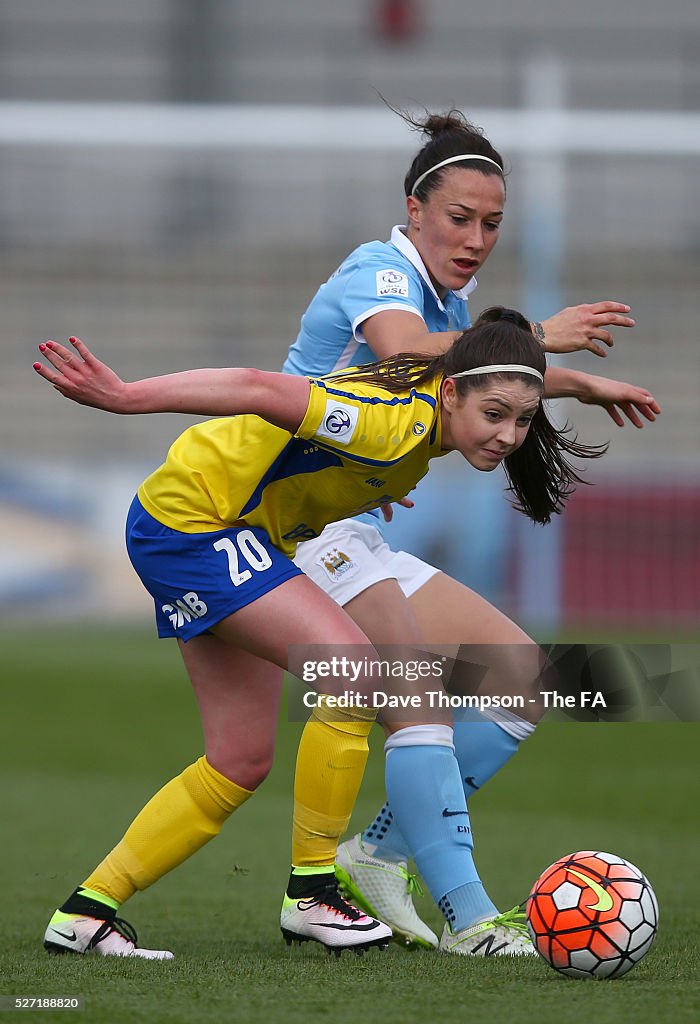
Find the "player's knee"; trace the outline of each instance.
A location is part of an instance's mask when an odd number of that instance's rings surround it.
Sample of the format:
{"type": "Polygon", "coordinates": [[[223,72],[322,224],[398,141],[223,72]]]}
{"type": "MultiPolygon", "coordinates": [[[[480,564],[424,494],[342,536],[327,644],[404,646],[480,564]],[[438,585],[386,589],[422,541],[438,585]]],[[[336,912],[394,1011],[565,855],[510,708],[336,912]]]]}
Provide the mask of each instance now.
{"type": "Polygon", "coordinates": [[[521,643],[504,645],[499,648],[495,648],[494,669],[496,675],[502,683],[504,692],[519,693],[527,697],[541,690],[541,679],[547,663],[546,655],[534,641],[521,642],[521,643]]]}
{"type": "Polygon", "coordinates": [[[269,774],[272,766],[272,757],[262,760],[248,763],[245,771],[238,780],[238,784],[249,790],[254,791],[263,783],[269,774]]]}
{"type": "Polygon", "coordinates": [[[271,769],[273,761],[273,752],[269,750],[260,750],[249,754],[243,759],[238,752],[234,751],[217,754],[211,754],[207,751],[207,758],[212,766],[226,778],[243,788],[252,792],[256,790],[267,777],[271,769]]]}

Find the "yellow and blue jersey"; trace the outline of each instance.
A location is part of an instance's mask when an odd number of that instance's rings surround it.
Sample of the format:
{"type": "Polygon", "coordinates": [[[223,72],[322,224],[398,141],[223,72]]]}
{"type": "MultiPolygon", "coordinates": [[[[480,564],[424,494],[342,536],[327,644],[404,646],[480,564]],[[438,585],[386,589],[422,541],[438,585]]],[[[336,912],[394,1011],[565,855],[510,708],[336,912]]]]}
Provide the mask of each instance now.
{"type": "Polygon", "coordinates": [[[327,524],[403,498],[427,472],[429,459],[441,455],[440,377],[398,395],[366,381],[345,380],[350,371],[340,377],[311,379],[310,399],[304,418],[295,436],[254,415],[220,418],[192,426],[175,441],[164,463],[142,484],[137,497],[146,511],[164,526],[188,534],[213,532],[238,523],[263,528],[277,550],[293,556],[297,543],[318,536],[327,524]]]}

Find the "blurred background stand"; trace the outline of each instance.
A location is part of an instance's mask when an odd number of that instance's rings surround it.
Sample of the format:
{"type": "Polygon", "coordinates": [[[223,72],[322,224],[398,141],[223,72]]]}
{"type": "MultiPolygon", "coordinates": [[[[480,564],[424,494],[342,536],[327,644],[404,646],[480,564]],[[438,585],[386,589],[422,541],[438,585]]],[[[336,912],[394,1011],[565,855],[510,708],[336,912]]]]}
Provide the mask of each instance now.
{"type": "Polygon", "coordinates": [[[145,603],[123,552],[122,525],[133,490],[189,419],[173,416],[123,420],[61,402],[30,370],[39,340],[78,333],[128,378],[204,365],[254,365],[277,370],[312,294],[349,250],[367,239],[382,238],[405,216],[401,182],[420,140],[376,96],[415,111],[459,106],[484,129],[508,162],[508,205],[502,235],[472,301],[472,315],[494,302],[518,307],[541,320],[565,305],[610,297],[631,304],[637,328],[615,333],[616,345],[605,362],[586,353],[565,358],[568,365],[646,385],[661,402],[663,416],[645,431],[618,430],[602,411],[563,401],[557,411],[590,444],[611,440],[610,453],[587,472],[595,488],[580,487],[561,520],[545,529],[531,527],[502,500],[503,477],[472,473],[448,457],[416,491],[416,510],[397,513],[394,537],[479,589],[527,627],[546,635],[583,630],[662,636],[696,631],[700,606],[700,426],[697,288],[700,209],[696,201],[700,144],[700,27],[695,0],[669,0],[661,12],[650,4],[590,0],[585,9],[538,0],[466,10],[461,0],[393,4],[264,0],[232,3],[132,0],[113,6],[80,0],[9,0],[0,11],[0,291],[3,311],[0,483],[0,611],[6,620],[28,616],[141,618],[145,603]]]}

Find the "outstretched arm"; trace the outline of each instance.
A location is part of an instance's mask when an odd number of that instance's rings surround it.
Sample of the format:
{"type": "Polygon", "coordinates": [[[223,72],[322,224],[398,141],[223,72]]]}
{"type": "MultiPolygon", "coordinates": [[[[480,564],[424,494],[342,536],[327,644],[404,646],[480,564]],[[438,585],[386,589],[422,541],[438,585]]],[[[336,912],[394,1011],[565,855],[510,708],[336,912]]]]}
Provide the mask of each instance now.
{"type": "Polygon", "coordinates": [[[106,364],[95,357],[84,343],[76,338],[70,338],[74,351],[52,340],[39,345],[39,350],[49,363],[48,367],[38,361],[33,364],[35,371],[66,397],[80,404],[120,414],[172,412],[212,416],[223,416],[250,413],[258,415],[277,426],[295,433],[302,421],[308,405],[310,385],[307,378],[246,368],[195,369],[126,383],[106,364]]]}
{"type": "Polygon", "coordinates": [[[560,353],[588,350],[600,357],[606,357],[607,353],[600,343],[612,348],[614,341],[607,328],[613,326],[629,328],[635,326],[635,321],[627,315],[630,311],[630,306],[614,301],[601,301],[594,303],[568,307],[546,320],[532,325],[533,333],[542,343],[547,352],[560,353]]]}
{"type": "MultiPolygon", "coordinates": [[[[546,320],[531,325],[534,333],[548,353],[568,353],[586,349],[601,357],[608,355],[603,345],[610,347],[614,344],[613,337],[607,328],[613,326],[629,328],[635,326],[635,321],[627,315],[631,307],[615,301],[602,301],[565,308],[546,320]]],[[[430,332],[422,318],[408,311],[391,309],[382,311],[368,318],[362,325],[364,337],[378,358],[382,359],[402,351],[408,351],[436,355],[448,349],[461,332],[457,331],[430,332]]]]}
{"type": "Polygon", "coordinates": [[[572,397],[585,404],[602,406],[618,427],[624,427],[623,413],[636,428],[642,428],[644,424],[641,417],[653,423],[661,410],[653,395],[646,389],[618,381],[560,367],[548,367],[545,376],[545,398],[572,397]]]}

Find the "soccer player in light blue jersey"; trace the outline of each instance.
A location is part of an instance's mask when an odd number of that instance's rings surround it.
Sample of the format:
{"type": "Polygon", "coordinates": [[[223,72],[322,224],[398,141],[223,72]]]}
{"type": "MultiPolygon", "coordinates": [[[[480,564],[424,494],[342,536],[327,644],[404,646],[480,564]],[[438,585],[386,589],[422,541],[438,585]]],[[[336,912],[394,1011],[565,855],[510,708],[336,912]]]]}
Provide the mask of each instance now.
{"type": "MultiPolygon", "coordinates": [[[[476,286],[476,276],[497,242],[505,207],[506,192],[503,159],[483,134],[455,110],[445,115],[428,115],[424,121],[406,120],[428,137],[405,177],[407,224],[394,227],[388,242],[374,241],[357,247],[318,291],[302,317],[300,331],[283,367],[286,372],[306,375],[326,372],[403,352],[434,353],[444,350],[470,322],[468,300],[476,286]]],[[[400,942],[461,953],[511,953],[522,949],[522,914],[499,915],[473,868],[456,870],[442,809],[422,820],[412,812],[416,783],[428,773],[435,753],[427,745],[415,747],[414,762],[405,776],[393,775],[390,799],[364,831],[339,847],[338,874],[354,900],[390,925],[400,942]],[[412,901],[413,880],[407,869],[411,854],[430,867],[422,873],[447,922],[440,941],[417,914],[412,901]]],[[[410,644],[453,653],[461,646],[487,645],[493,660],[490,670],[505,693],[519,693],[526,684],[530,660],[522,655],[532,641],[522,630],[477,593],[408,552],[392,550],[383,537],[380,512],[332,524],[316,539],[299,545],[295,562],[340,604],[376,644],[410,644]]],[[[534,729],[539,710],[502,713],[490,720],[455,721],[454,744],[466,795],[471,796],[508,761],[534,729]]],[[[531,328],[546,352],[563,353],[585,349],[601,357],[613,342],[609,327],[633,327],[629,307],[619,302],[605,301],[568,308],[531,328]]],[[[570,397],[603,407],[619,427],[626,417],[637,427],[654,420],[659,407],[646,389],[560,367],[548,367],[545,376],[546,397],[570,397]]],[[[465,523],[464,543],[474,541],[465,523]]]]}

